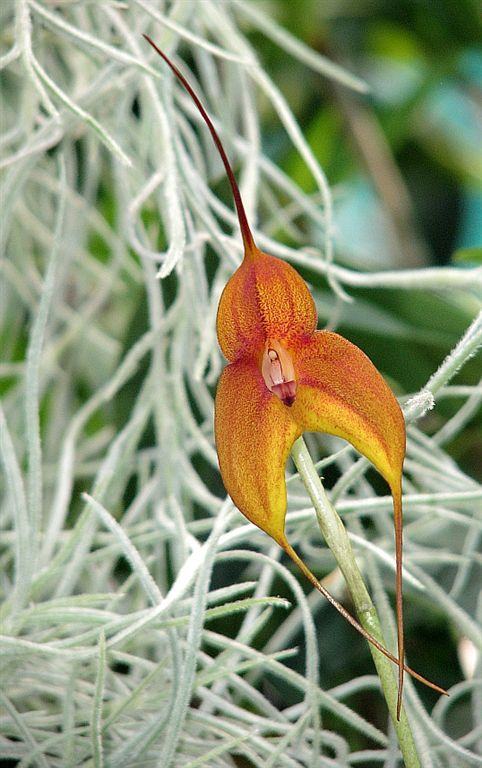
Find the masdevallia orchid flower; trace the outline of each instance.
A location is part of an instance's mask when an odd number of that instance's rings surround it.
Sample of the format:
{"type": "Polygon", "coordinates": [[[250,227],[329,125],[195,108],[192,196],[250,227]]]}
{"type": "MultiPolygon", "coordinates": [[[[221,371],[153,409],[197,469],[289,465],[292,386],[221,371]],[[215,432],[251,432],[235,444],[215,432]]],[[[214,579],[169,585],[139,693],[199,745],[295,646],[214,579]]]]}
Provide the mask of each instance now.
{"type": "Polygon", "coordinates": [[[404,670],[439,692],[444,691],[404,665],[404,640],[402,602],[402,469],[405,453],[405,427],[403,415],[395,396],[369,358],[356,346],[336,333],[317,330],[317,314],[313,299],[304,281],[290,264],[263,252],[256,246],[232,169],[215,128],[196,94],[179,70],[148,36],[144,37],[167,63],[194,101],[209,129],[223,162],[232,190],[244,245],[244,260],[227,283],[221,296],[217,317],[217,333],[220,347],[228,362],[220,377],[215,400],[215,436],[221,474],[226,489],[238,509],[253,523],[272,537],[286,552],[314,585],[361,634],[399,667],[398,717],[400,712],[404,670]],[[293,443],[306,431],[324,432],[344,438],[371,462],[387,482],[393,499],[396,548],[396,606],[398,629],[398,658],[392,655],[349,614],[318,581],[288,542],[285,533],[287,502],[285,468],[293,443]]]}

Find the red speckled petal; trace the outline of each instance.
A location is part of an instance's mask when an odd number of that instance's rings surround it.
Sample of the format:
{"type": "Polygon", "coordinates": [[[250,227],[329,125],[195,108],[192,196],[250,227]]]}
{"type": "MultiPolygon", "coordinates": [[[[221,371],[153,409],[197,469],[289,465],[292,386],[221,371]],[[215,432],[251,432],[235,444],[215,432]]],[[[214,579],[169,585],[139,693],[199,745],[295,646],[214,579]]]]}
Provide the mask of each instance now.
{"type": "Polygon", "coordinates": [[[222,373],[217,389],[215,405],[215,424],[216,444],[221,472],[225,488],[240,511],[252,522],[279,542],[284,542],[284,528],[287,502],[285,479],[285,467],[292,444],[301,432],[291,417],[291,411],[274,395],[268,391],[258,368],[254,363],[239,361],[227,366],[222,373]]]}
{"type": "Polygon", "coordinates": [[[241,357],[259,357],[263,350],[265,342],[270,338],[285,342],[288,347],[293,341],[311,335],[315,329],[317,317],[314,303],[306,284],[294,269],[284,261],[256,250],[247,257],[229,280],[222,294],[217,314],[217,332],[221,349],[228,360],[233,361],[241,357]]]}

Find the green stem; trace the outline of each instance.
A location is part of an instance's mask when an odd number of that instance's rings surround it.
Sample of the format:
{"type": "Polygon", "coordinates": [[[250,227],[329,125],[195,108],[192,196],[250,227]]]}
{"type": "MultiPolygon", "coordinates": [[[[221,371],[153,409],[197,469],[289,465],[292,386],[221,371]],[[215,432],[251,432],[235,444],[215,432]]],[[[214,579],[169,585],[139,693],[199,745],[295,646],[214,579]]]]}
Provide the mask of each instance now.
{"type": "MultiPolygon", "coordinates": [[[[345,527],[327,496],[302,436],[294,444],[292,450],[292,458],[304,483],[316,512],[319,526],[327,544],[333,553],[342,572],[356,609],[361,625],[382,644],[386,647],[380,623],[376,609],[372,602],[355,559],[345,527]]],[[[420,763],[410,725],[403,705],[397,721],[397,684],[392,662],[369,643],[369,648],[372,655],[393,724],[396,732],[406,768],[420,768],[420,763]]]]}

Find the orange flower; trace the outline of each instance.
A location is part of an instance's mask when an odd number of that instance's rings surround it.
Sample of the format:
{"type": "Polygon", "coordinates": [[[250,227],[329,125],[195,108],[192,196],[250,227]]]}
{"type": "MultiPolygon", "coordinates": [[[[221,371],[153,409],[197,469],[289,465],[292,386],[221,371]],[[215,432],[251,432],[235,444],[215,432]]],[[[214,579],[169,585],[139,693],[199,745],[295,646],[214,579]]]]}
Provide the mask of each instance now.
{"type": "Polygon", "coordinates": [[[217,388],[215,404],[215,437],[221,473],[225,487],[237,507],[248,519],[278,542],[313,584],[365,638],[399,666],[399,690],[397,717],[400,712],[404,670],[440,692],[444,691],[404,665],[404,641],[402,607],[402,517],[401,480],[405,449],[405,423],[399,404],[377,369],[360,349],[336,333],[316,330],[317,316],[314,302],[304,281],[290,265],[259,250],[254,242],[234,175],[216,130],[194,91],[178,69],[150,38],[143,35],[170,67],[195,102],[209,129],[221,157],[232,189],[245,249],[243,262],[227,283],[220,300],[217,318],[217,333],[220,346],[229,363],[223,371],[217,388]],[[398,628],[398,660],[356,621],[322,586],[293,549],[285,537],[285,520],[287,505],[285,466],[294,442],[304,431],[319,431],[342,437],[368,458],[388,483],[393,498],[396,542],[396,601],[398,628]]]}
{"type": "Polygon", "coordinates": [[[294,442],[304,431],[319,431],[342,437],[369,459],[388,483],[393,497],[395,522],[397,573],[396,579],[399,667],[399,696],[403,687],[404,648],[401,571],[402,549],[402,519],[401,480],[405,449],[405,423],[399,404],[377,369],[360,349],[336,333],[316,330],[317,317],[314,302],[305,283],[290,265],[259,250],[248,233],[243,262],[225,286],[218,309],[217,332],[220,346],[229,363],[222,373],[216,393],[215,408],[215,430],[217,451],[224,485],[238,509],[251,521],[277,541],[292,558],[293,551],[285,536],[287,501],[285,466],[294,442]]]}

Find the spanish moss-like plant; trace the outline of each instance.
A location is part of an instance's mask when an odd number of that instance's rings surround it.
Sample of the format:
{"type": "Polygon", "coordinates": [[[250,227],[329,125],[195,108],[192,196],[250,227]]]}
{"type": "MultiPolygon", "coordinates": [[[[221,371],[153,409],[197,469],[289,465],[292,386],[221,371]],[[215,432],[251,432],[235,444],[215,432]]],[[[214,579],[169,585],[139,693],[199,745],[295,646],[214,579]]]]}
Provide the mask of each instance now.
{"type": "MultiPolygon", "coordinates": [[[[396,209],[383,194],[393,159],[383,142],[386,175],[335,172],[329,185],[313,128],[303,132],[293,110],[301,108],[299,89],[333,100],[331,118],[315,118],[324,141],[336,137],[342,114],[348,127],[332,154],[347,152],[364,120],[355,94],[367,92],[370,71],[343,68],[306,45],[277,21],[280,7],[239,0],[128,1],[9,0],[0,4],[1,65],[0,440],[0,765],[25,767],[300,768],[401,765],[399,745],[364,642],[303,579],[275,544],[237,512],[222,486],[213,436],[213,397],[224,361],[216,341],[215,318],[222,289],[242,258],[242,241],[220,160],[193,104],[141,36],[146,32],[181,66],[205,104],[230,155],[258,246],[296,266],[309,284],[322,324],[362,344],[398,394],[407,425],[407,455],[404,466],[404,588],[407,662],[450,692],[443,698],[406,678],[404,702],[421,766],[431,768],[482,765],[481,600],[482,489],[472,476],[470,454],[481,444],[476,427],[482,396],[474,355],[482,343],[481,270],[472,264],[433,266],[409,215],[402,236],[396,209]],[[370,197],[372,214],[354,235],[345,218],[369,175],[382,186],[370,197]],[[360,254],[361,241],[380,247],[380,232],[386,244],[366,264],[360,254]]],[[[308,448],[328,491],[319,488],[315,511],[294,465],[288,465],[287,537],[325,587],[352,610],[342,576],[318,528],[316,513],[333,505],[344,522],[391,651],[397,655],[394,588],[395,554],[391,496],[368,462],[338,438],[308,434],[308,448]]],[[[430,126],[434,153],[444,124],[424,89],[416,124],[420,143],[430,126]]],[[[457,157],[469,182],[474,168],[462,152],[457,157]]]]}

